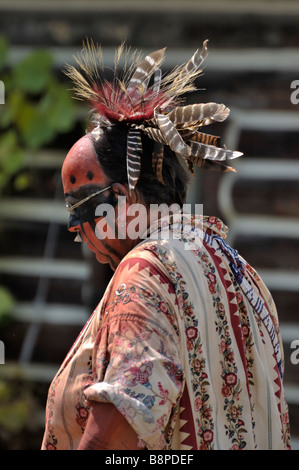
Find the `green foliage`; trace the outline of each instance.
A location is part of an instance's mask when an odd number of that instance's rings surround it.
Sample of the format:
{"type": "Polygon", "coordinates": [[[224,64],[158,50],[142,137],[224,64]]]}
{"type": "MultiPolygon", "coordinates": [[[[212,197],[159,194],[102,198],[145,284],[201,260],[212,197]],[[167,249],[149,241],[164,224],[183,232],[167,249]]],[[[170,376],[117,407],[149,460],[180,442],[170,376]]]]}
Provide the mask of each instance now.
{"type": "MultiPolygon", "coordinates": [[[[0,78],[5,87],[5,104],[0,104],[0,194],[7,185],[12,181],[12,177],[21,171],[26,153],[35,152],[42,147],[50,144],[58,134],[70,131],[75,123],[75,104],[65,84],[56,78],[53,68],[53,58],[47,50],[36,50],[30,53],[11,68],[8,67],[9,47],[6,40],[0,37],[0,78]]],[[[15,179],[16,189],[24,189],[29,182],[28,173],[24,172],[15,179]]]]}
{"type": "Polygon", "coordinates": [[[14,304],[14,300],[12,296],[7,289],[2,286],[0,286],[0,323],[3,318],[10,313],[12,309],[14,304]]]}
{"type": "Polygon", "coordinates": [[[28,428],[28,423],[30,423],[30,417],[32,417],[32,413],[34,406],[33,398],[30,393],[28,386],[20,384],[16,381],[15,383],[2,380],[0,380],[0,442],[8,441],[8,442],[16,440],[20,432],[28,428]]]}
{"type": "Polygon", "coordinates": [[[0,37],[0,70],[3,68],[6,62],[7,56],[7,49],[8,51],[7,43],[6,39],[4,37],[0,37]]]}
{"type": "Polygon", "coordinates": [[[27,422],[29,413],[28,406],[26,402],[22,399],[18,399],[10,403],[0,404],[0,428],[2,427],[10,433],[14,434],[20,432],[25,426],[27,422]]]}
{"type": "Polygon", "coordinates": [[[44,92],[51,78],[51,74],[53,63],[52,56],[46,51],[36,50],[19,62],[13,70],[13,83],[16,88],[26,93],[38,94],[44,92]]]}
{"type": "MultiPolygon", "coordinates": [[[[70,131],[75,124],[75,105],[65,84],[57,79],[53,70],[53,58],[47,50],[35,50],[27,55],[11,68],[9,64],[9,45],[4,37],[0,37],[0,80],[4,83],[5,97],[5,103],[0,105],[0,196],[6,188],[13,184],[15,190],[23,190],[27,188],[32,180],[30,170],[24,168],[24,158],[27,153],[37,153],[40,148],[51,143],[58,134],[70,131]]],[[[0,285],[0,321],[4,319],[11,309],[13,304],[13,300],[9,292],[0,285]]]]}

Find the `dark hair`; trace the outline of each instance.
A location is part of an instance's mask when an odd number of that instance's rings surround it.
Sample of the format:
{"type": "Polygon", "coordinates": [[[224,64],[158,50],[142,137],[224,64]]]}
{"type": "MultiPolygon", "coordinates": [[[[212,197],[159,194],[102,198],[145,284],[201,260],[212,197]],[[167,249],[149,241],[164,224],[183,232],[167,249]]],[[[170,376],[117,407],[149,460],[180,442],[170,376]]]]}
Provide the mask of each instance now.
{"type": "MultiPolygon", "coordinates": [[[[168,146],[164,146],[163,173],[164,185],[158,181],[157,177],[152,168],[152,154],[154,145],[154,141],[148,137],[142,132],[142,143],[143,151],[141,159],[141,170],[139,179],[136,186],[140,193],[143,200],[146,205],[153,203],[165,203],[169,205],[176,203],[182,206],[186,199],[188,184],[190,180],[188,172],[181,165],[176,154],[168,146]]],[[[118,182],[123,184],[128,183],[127,174],[126,158],[128,126],[125,124],[119,124],[114,126],[103,128],[103,132],[98,140],[92,139],[98,160],[107,177],[113,182],[118,182]]]]}

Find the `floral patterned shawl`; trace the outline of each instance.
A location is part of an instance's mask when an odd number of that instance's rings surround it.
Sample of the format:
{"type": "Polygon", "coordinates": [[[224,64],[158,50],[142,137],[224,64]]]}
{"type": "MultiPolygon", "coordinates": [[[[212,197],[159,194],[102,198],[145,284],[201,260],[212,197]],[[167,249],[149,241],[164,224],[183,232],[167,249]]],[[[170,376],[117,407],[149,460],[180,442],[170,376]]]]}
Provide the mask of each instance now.
{"type": "Polygon", "coordinates": [[[147,449],[195,450],[222,449],[286,449],[290,447],[288,412],[283,387],[283,354],[275,306],[270,294],[256,272],[234,251],[224,241],[228,230],[218,218],[204,217],[202,243],[186,250],[186,235],[168,240],[151,238],[140,243],[122,260],[110,282],[103,298],[74,344],[53,381],[49,390],[46,414],[46,428],[41,449],[77,449],[89,414],[89,404],[93,401],[113,403],[127,419],[147,449]]]}

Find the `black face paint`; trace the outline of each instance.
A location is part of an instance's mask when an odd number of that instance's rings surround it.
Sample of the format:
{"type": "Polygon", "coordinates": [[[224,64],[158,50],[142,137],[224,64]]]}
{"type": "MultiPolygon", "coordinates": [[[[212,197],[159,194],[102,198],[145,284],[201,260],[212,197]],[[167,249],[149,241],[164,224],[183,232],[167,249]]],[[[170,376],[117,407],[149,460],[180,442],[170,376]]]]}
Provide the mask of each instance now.
{"type": "MultiPolygon", "coordinates": [[[[108,252],[109,252],[117,257],[119,257],[121,256],[120,252],[114,249],[114,247],[111,247],[111,245],[107,243],[105,239],[101,239],[101,242],[108,252]]],[[[92,222],[88,222],[91,229],[93,233],[95,233],[96,223],[94,219],[92,222]]],[[[100,251],[98,247],[97,247],[90,241],[90,242],[94,248],[102,254],[106,256],[107,256],[107,252],[104,253],[100,251]]],[[[83,223],[81,226],[81,229],[85,236],[90,240],[83,226],[83,223]]]]}
{"type": "Polygon", "coordinates": [[[70,214],[68,224],[68,229],[69,229],[76,226],[80,225],[80,218],[79,220],[78,215],[75,211],[74,214],[70,214]]]}
{"type": "MultiPolygon", "coordinates": [[[[117,201],[115,194],[111,193],[106,197],[101,196],[103,195],[99,195],[87,201],[73,210],[73,214],[70,214],[69,223],[69,228],[87,222],[95,225],[95,218],[100,218],[96,216],[96,211],[97,207],[101,204],[106,204],[110,205],[115,208],[117,201]]],[[[85,191],[83,187],[71,194],[66,195],[67,197],[71,197],[72,201],[69,203],[72,205],[89,195],[92,190],[93,193],[93,188],[88,187],[88,192],[85,191]]],[[[105,213],[104,211],[103,217],[105,217],[105,213]]],[[[97,189],[95,187],[95,192],[97,189]]]]}

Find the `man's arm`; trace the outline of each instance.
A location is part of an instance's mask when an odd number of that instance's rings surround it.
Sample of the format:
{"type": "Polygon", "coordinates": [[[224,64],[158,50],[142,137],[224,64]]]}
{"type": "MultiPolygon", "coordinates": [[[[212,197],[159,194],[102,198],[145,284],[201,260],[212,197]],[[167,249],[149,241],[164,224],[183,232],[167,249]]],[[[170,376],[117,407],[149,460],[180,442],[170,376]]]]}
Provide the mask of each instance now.
{"type": "Polygon", "coordinates": [[[85,430],[78,448],[78,450],[141,450],[138,446],[138,437],[136,433],[123,416],[113,404],[97,403],[95,402],[91,409],[85,430]]]}

